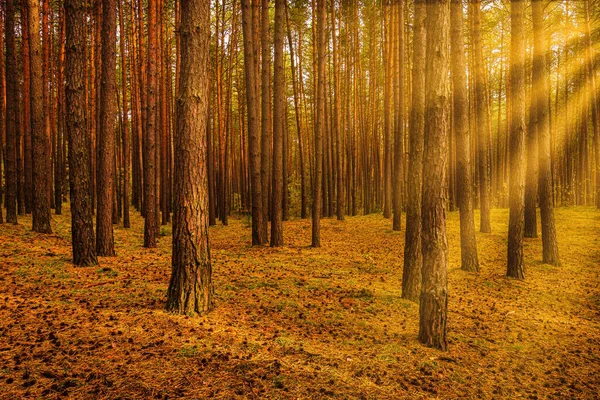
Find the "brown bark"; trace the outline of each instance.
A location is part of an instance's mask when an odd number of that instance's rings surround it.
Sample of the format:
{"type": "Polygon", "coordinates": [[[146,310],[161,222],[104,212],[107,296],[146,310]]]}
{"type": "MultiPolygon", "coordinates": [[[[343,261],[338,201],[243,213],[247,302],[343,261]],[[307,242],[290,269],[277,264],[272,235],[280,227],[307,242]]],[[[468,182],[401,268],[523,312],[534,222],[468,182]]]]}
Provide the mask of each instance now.
{"type": "Polygon", "coordinates": [[[425,137],[423,174],[422,235],[422,252],[423,258],[419,340],[426,345],[443,350],[447,350],[447,302],[448,298],[447,275],[447,256],[448,252],[445,215],[446,201],[445,197],[448,153],[449,109],[448,53],[450,13],[449,0],[438,0],[433,3],[428,3],[427,12],[427,27],[425,117],[424,133],[425,137]]]}
{"type": "Polygon", "coordinates": [[[326,8],[326,0],[317,0],[317,18],[316,22],[317,34],[317,75],[315,91],[316,95],[316,114],[314,130],[315,165],[313,191],[312,220],[312,247],[320,247],[320,222],[322,202],[322,176],[323,150],[322,141],[324,129],[325,109],[325,50],[326,42],[325,38],[326,8]]]}
{"type": "MultiPolygon", "coordinates": [[[[6,128],[6,93],[5,70],[5,59],[0,53],[0,224],[4,224],[2,209],[2,197],[3,190],[2,185],[4,148],[4,144],[6,128]]],[[[4,18],[0,16],[0,49],[4,49],[4,35],[2,34],[4,31],[4,18]]]]}
{"type": "Polygon", "coordinates": [[[156,247],[158,230],[157,221],[157,183],[156,175],[158,167],[156,163],[157,130],[156,121],[157,97],[156,67],[157,53],[157,0],[148,0],[148,14],[149,18],[147,34],[148,42],[148,66],[146,88],[147,92],[146,97],[147,108],[146,115],[146,130],[144,140],[144,155],[143,159],[144,165],[144,214],[145,218],[144,235],[144,247],[151,248],[156,247]]]}
{"type": "MultiPolygon", "coordinates": [[[[535,89],[532,89],[531,94],[529,120],[526,136],[526,169],[524,217],[524,238],[537,238],[537,207],[538,185],[538,131],[537,117],[538,119],[537,106],[539,105],[535,96],[535,89]]],[[[541,78],[537,74],[540,72],[534,68],[532,75],[532,81],[536,81],[541,78]]]]}
{"type": "Polygon", "coordinates": [[[595,190],[594,201],[597,209],[600,209],[600,114],[600,97],[597,88],[596,73],[596,64],[594,58],[591,35],[590,22],[591,5],[589,0],[585,0],[585,23],[586,69],[588,76],[590,92],[590,102],[592,110],[593,138],[593,142],[595,157],[595,190]]]}
{"type": "Polygon", "coordinates": [[[29,41],[31,62],[31,113],[32,147],[33,154],[32,158],[33,176],[32,182],[33,186],[33,207],[32,211],[33,223],[33,231],[41,233],[52,233],[50,222],[50,194],[49,189],[50,171],[47,164],[48,155],[50,151],[49,137],[46,133],[44,121],[43,98],[42,59],[40,39],[39,35],[40,29],[39,0],[28,0],[28,18],[30,37],[29,41]]]}
{"type": "Polygon", "coordinates": [[[462,0],[452,0],[451,5],[451,57],[453,88],[453,125],[456,138],[456,149],[457,165],[456,174],[458,197],[458,204],[460,211],[461,264],[461,268],[466,271],[479,271],[479,266],[476,243],[472,193],[472,183],[470,151],[470,135],[468,123],[468,111],[466,66],[464,56],[465,49],[464,45],[462,0]]]}
{"type": "Polygon", "coordinates": [[[283,236],[282,216],[283,198],[283,142],[285,115],[284,60],[283,48],[284,34],[284,0],[275,0],[274,55],[274,90],[273,113],[273,156],[272,179],[272,194],[271,245],[273,247],[283,246],[283,236]]]}
{"type": "Polygon", "coordinates": [[[180,27],[181,39],[181,66],[179,78],[177,109],[177,134],[175,138],[175,166],[172,262],[172,273],[167,295],[167,310],[174,313],[188,315],[203,314],[213,309],[213,289],[208,230],[208,219],[207,208],[208,204],[206,158],[206,142],[205,129],[207,122],[209,72],[208,71],[209,45],[210,3],[200,0],[181,1],[181,23],[180,27]]]}
{"type": "MultiPolygon", "coordinates": [[[[392,104],[392,64],[392,32],[390,18],[390,13],[391,9],[390,0],[386,0],[383,11],[385,36],[383,53],[384,61],[384,141],[383,149],[384,155],[384,207],[383,214],[384,218],[390,218],[392,206],[392,161],[393,151],[391,143],[391,126],[392,104]]],[[[414,46],[420,46],[424,48],[425,43],[424,40],[423,18],[418,19],[415,15],[415,26],[414,31],[415,37],[414,46]]],[[[415,4],[415,14],[419,11],[423,12],[417,1],[415,4]]],[[[418,224],[420,227],[420,220],[418,224]]]]}
{"type": "Polygon", "coordinates": [[[475,91],[477,139],[477,149],[479,184],[480,212],[480,231],[486,233],[491,232],[490,208],[490,187],[489,164],[489,145],[486,119],[487,115],[485,107],[487,100],[485,80],[485,72],[481,39],[481,0],[472,0],[473,6],[473,45],[474,55],[473,60],[475,76],[475,91]]]}
{"type": "Polygon", "coordinates": [[[404,81],[405,77],[404,70],[404,53],[405,49],[404,40],[404,6],[405,0],[395,0],[398,2],[397,17],[396,21],[397,25],[396,29],[397,49],[395,68],[396,85],[395,102],[395,108],[394,161],[393,170],[394,168],[392,191],[393,189],[393,230],[398,231],[401,229],[402,195],[403,181],[403,151],[404,129],[404,81]]]}
{"type": "Polygon", "coordinates": [[[258,102],[256,64],[255,58],[253,28],[254,23],[253,12],[251,5],[251,0],[242,0],[242,17],[245,67],[246,95],[246,102],[248,118],[249,164],[251,185],[252,207],[252,245],[261,245],[266,243],[267,239],[265,230],[263,226],[262,199],[260,167],[260,142],[258,134],[259,129],[258,118],[258,102]]]}
{"type": "Polygon", "coordinates": [[[532,11],[534,35],[534,65],[533,96],[532,100],[536,102],[536,116],[538,140],[539,162],[539,192],[541,216],[543,255],[543,262],[555,265],[560,265],[553,205],[553,189],[551,165],[551,143],[549,123],[549,102],[550,92],[546,78],[548,73],[547,54],[548,49],[543,14],[543,3],[539,1],[532,1],[532,11]]]}
{"type": "Polygon", "coordinates": [[[6,5],[5,26],[6,48],[5,56],[6,60],[6,130],[4,159],[6,194],[5,193],[6,222],[9,223],[17,224],[17,149],[16,147],[17,139],[18,98],[16,52],[15,47],[15,13],[14,0],[7,0],[6,5]]]}
{"type": "Polygon", "coordinates": [[[100,95],[100,129],[98,133],[97,179],[97,203],[96,226],[96,251],[99,256],[114,256],[113,219],[114,174],[115,162],[115,148],[114,125],[116,113],[116,5],[114,0],[102,0],[102,37],[101,51],[102,63],[100,95]]]}
{"type": "Polygon", "coordinates": [[[287,1],[285,1],[286,13],[287,36],[290,55],[290,64],[294,99],[294,103],[296,123],[296,127],[298,138],[298,147],[300,176],[301,216],[302,220],[307,217],[307,204],[306,181],[303,138],[302,134],[303,130],[302,125],[302,108],[300,105],[299,94],[299,90],[296,75],[295,59],[289,17],[289,11],[287,1]]]}
{"type": "Polygon", "coordinates": [[[124,29],[124,0],[119,0],[119,25],[121,34],[120,39],[121,71],[122,108],[123,142],[123,225],[125,229],[130,227],[129,201],[130,183],[130,134],[129,111],[127,99],[127,66],[125,48],[126,33],[124,29]]]}
{"type": "Polygon", "coordinates": [[[57,82],[57,120],[55,124],[56,128],[56,146],[55,175],[55,211],[57,215],[62,214],[63,190],[65,174],[65,157],[64,150],[66,149],[65,142],[65,106],[64,102],[65,98],[64,91],[65,87],[63,86],[65,70],[65,37],[66,33],[65,29],[64,8],[59,9],[59,35],[60,44],[59,48],[57,72],[58,73],[57,82]]]}
{"type": "Polygon", "coordinates": [[[262,203],[263,223],[262,227],[266,239],[268,236],[268,225],[267,223],[270,219],[269,195],[270,167],[271,132],[273,127],[273,123],[271,113],[271,84],[270,77],[271,73],[269,23],[269,13],[268,8],[269,0],[261,0],[261,24],[260,31],[261,35],[260,39],[261,43],[261,61],[262,65],[261,74],[261,92],[262,96],[261,101],[262,111],[261,115],[262,119],[261,126],[261,171],[262,203]]]}
{"type": "Polygon", "coordinates": [[[86,129],[85,112],[85,101],[86,96],[85,85],[85,73],[87,60],[85,56],[86,40],[87,1],[83,0],[65,0],[66,36],[66,66],[65,70],[66,86],[66,106],[67,132],[69,145],[68,149],[72,231],[73,264],[83,266],[97,265],[94,232],[92,218],[92,202],[90,196],[90,180],[91,176],[89,168],[90,157],[88,141],[90,136],[86,129]]]}
{"type": "Polygon", "coordinates": [[[46,166],[48,173],[48,178],[46,182],[49,200],[51,208],[55,208],[54,199],[52,195],[52,160],[54,153],[52,148],[53,144],[51,128],[50,113],[50,92],[49,87],[50,61],[50,53],[52,49],[51,40],[49,33],[49,0],[42,0],[42,62],[42,88],[43,110],[43,126],[44,132],[47,138],[49,152],[47,154],[45,158],[46,166]]]}
{"type": "Polygon", "coordinates": [[[425,0],[416,0],[414,5],[412,87],[412,105],[410,117],[410,127],[409,136],[410,144],[408,178],[408,187],[406,225],[403,274],[402,283],[402,297],[415,302],[419,301],[422,262],[421,245],[421,218],[423,171],[424,134],[425,90],[426,17],[428,12],[425,0]]]}
{"type": "Polygon", "coordinates": [[[333,110],[333,116],[335,148],[336,191],[336,214],[338,220],[344,221],[344,189],[343,178],[344,174],[343,167],[343,156],[341,134],[341,121],[340,119],[342,94],[341,93],[339,50],[339,43],[336,30],[336,25],[335,2],[332,2],[332,12],[333,50],[334,86],[335,96],[333,110]]]}
{"type": "Polygon", "coordinates": [[[511,40],[510,85],[511,109],[510,148],[510,176],[509,199],[509,221],[508,244],[507,276],[524,280],[523,244],[524,230],[524,186],[525,182],[524,159],[525,115],[524,63],[525,59],[524,32],[524,2],[520,0],[511,0],[511,40]]]}

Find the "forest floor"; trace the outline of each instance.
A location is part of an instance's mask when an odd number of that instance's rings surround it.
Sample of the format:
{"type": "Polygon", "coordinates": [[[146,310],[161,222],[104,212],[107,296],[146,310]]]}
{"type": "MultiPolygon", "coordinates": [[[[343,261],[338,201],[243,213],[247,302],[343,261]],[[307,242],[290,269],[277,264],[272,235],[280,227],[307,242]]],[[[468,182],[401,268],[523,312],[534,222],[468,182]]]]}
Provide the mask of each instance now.
{"type": "Polygon", "coordinates": [[[198,318],[171,315],[163,311],[170,271],[171,227],[162,227],[159,248],[143,250],[143,220],[133,215],[132,229],[115,228],[117,258],[101,258],[99,267],[77,268],[70,263],[70,215],[53,216],[53,236],[31,233],[31,218],[22,217],[18,226],[0,224],[0,399],[39,398],[149,399],[154,398],[354,398],[377,399],[424,398],[597,398],[600,388],[600,213],[591,208],[556,209],[562,267],[541,264],[541,238],[525,240],[526,281],[518,281],[504,277],[508,210],[492,210],[493,234],[477,234],[481,273],[467,273],[460,270],[458,213],[448,213],[449,257],[449,351],[442,352],[424,347],[418,341],[418,306],[400,298],[404,232],[393,232],[380,214],[322,221],[322,248],[310,249],[310,220],[295,220],[284,224],[286,246],[278,249],[249,247],[251,232],[248,218],[230,220],[230,225],[210,228],[216,307],[211,314],[198,318]]]}

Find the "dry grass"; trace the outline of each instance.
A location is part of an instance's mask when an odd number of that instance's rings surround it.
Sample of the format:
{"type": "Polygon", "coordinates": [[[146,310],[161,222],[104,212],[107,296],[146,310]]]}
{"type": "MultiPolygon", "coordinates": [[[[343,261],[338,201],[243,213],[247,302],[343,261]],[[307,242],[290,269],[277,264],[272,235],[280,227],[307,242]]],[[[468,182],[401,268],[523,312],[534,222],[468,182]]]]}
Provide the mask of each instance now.
{"type": "Polygon", "coordinates": [[[33,398],[223,398],[477,398],[556,397],[597,398],[600,387],[600,213],[590,208],[557,209],[557,219],[562,267],[541,265],[541,239],[526,240],[526,282],[504,278],[507,210],[493,210],[493,234],[478,235],[482,272],[473,275],[459,270],[458,214],[449,213],[450,274],[449,323],[450,351],[443,353],[421,346],[416,339],[418,328],[418,306],[400,298],[404,232],[395,233],[380,215],[350,218],[345,222],[322,220],[322,249],[310,249],[310,221],[294,221],[285,224],[286,248],[250,248],[250,228],[247,220],[232,220],[229,227],[211,227],[211,240],[217,310],[202,318],[175,317],[163,311],[170,270],[170,227],[163,227],[159,249],[142,249],[142,219],[134,217],[132,230],[115,229],[117,258],[102,258],[100,267],[76,268],[70,264],[69,215],[52,217],[56,234],[47,237],[30,232],[30,219],[21,217],[19,226],[0,225],[0,399],[33,398]]]}

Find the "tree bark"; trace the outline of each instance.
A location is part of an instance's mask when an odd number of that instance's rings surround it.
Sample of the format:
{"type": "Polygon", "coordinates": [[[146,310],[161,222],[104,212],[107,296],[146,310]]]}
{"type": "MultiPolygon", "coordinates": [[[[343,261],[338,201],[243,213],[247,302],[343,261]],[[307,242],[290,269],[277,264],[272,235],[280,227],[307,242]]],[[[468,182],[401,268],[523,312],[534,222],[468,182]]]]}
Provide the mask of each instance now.
{"type": "Polygon", "coordinates": [[[339,43],[336,30],[336,25],[335,2],[332,2],[331,8],[332,28],[333,64],[334,72],[334,86],[335,96],[333,108],[333,119],[335,142],[335,158],[336,180],[336,214],[339,221],[344,221],[344,191],[343,178],[344,174],[343,169],[343,153],[341,148],[342,144],[341,137],[341,123],[340,118],[342,93],[341,92],[339,52],[339,43]]]}
{"type": "Polygon", "coordinates": [[[487,101],[485,79],[485,72],[481,39],[481,0],[472,0],[473,4],[473,38],[475,83],[476,109],[477,133],[477,145],[479,180],[480,204],[480,231],[486,233],[491,232],[490,208],[490,187],[489,164],[489,144],[486,126],[486,103],[487,101]]]}
{"type": "Polygon", "coordinates": [[[252,210],[252,245],[262,245],[267,242],[266,231],[263,227],[264,222],[262,210],[261,169],[260,148],[258,116],[258,103],[256,65],[254,46],[253,28],[254,22],[251,0],[242,0],[242,18],[244,49],[245,77],[246,87],[246,102],[248,118],[249,158],[249,164],[251,184],[252,210]]]}
{"type": "Polygon", "coordinates": [[[423,170],[425,94],[425,77],[426,29],[427,6],[425,0],[416,0],[414,7],[413,38],[412,94],[412,105],[410,117],[410,144],[408,178],[408,187],[404,263],[402,286],[402,297],[415,302],[419,301],[422,262],[421,245],[421,218],[423,170]]]}
{"type": "Polygon", "coordinates": [[[91,175],[89,167],[90,160],[89,143],[90,137],[86,128],[85,111],[86,92],[85,87],[85,74],[87,61],[85,55],[87,36],[86,32],[87,4],[86,0],[65,0],[66,36],[66,66],[65,70],[66,86],[66,112],[67,132],[69,145],[68,150],[72,232],[73,264],[80,266],[89,266],[97,264],[92,212],[92,201],[90,197],[90,182],[91,175]]]}
{"type": "Polygon", "coordinates": [[[6,195],[5,193],[6,221],[8,223],[17,224],[17,150],[16,146],[17,138],[18,98],[16,53],[15,46],[15,13],[14,0],[6,0],[6,6],[5,25],[6,51],[5,55],[6,59],[6,133],[4,158],[6,195]]]}
{"type": "Polygon", "coordinates": [[[49,138],[46,133],[44,121],[43,98],[42,61],[41,47],[39,34],[40,30],[40,19],[39,0],[28,0],[28,17],[30,37],[29,41],[31,61],[31,112],[32,146],[33,155],[32,159],[33,173],[33,207],[32,211],[33,231],[48,234],[52,233],[50,222],[50,195],[49,188],[50,172],[47,165],[47,161],[50,150],[49,138]]]}
{"type": "Polygon", "coordinates": [[[121,34],[119,39],[120,43],[121,65],[121,83],[122,95],[123,135],[122,139],[123,143],[123,224],[124,228],[130,228],[129,200],[130,186],[130,151],[131,147],[130,140],[130,135],[129,110],[127,100],[127,65],[125,47],[125,41],[127,37],[124,27],[124,0],[119,0],[119,25],[121,34]]]}
{"type": "Polygon", "coordinates": [[[474,272],[479,270],[475,231],[472,192],[472,183],[470,151],[470,135],[468,123],[468,111],[466,65],[464,57],[463,12],[462,0],[451,0],[451,57],[453,88],[453,124],[456,137],[457,177],[458,204],[460,211],[461,266],[462,270],[474,272]]]}
{"type": "Polygon", "coordinates": [[[172,273],[167,295],[167,310],[174,313],[189,315],[203,314],[213,309],[213,289],[208,229],[208,203],[206,159],[206,130],[208,111],[208,93],[209,73],[208,69],[210,34],[210,3],[202,0],[186,0],[181,2],[181,18],[180,33],[181,63],[177,109],[177,134],[175,138],[175,166],[172,262],[172,273]]]}
{"type": "Polygon", "coordinates": [[[543,262],[554,265],[560,265],[553,205],[553,187],[551,165],[551,141],[549,123],[549,102],[550,92],[547,79],[548,69],[547,59],[548,45],[544,24],[543,5],[542,1],[533,0],[532,5],[532,14],[534,34],[534,65],[533,96],[532,101],[536,101],[538,145],[539,157],[539,191],[541,218],[543,254],[543,262]]]}
{"type": "Polygon", "coordinates": [[[524,186],[525,182],[524,159],[525,113],[524,64],[525,60],[524,31],[524,9],[525,5],[522,0],[511,0],[511,40],[510,85],[511,108],[510,149],[510,172],[509,205],[508,255],[507,260],[507,276],[524,280],[523,242],[524,232],[524,186]]]}
{"type": "Polygon", "coordinates": [[[314,174],[312,216],[312,247],[320,247],[320,222],[322,202],[322,177],[323,149],[322,140],[324,131],[325,109],[325,55],[326,37],[325,33],[326,15],[326,0],[317,0],[317,19],[316,23],[317,27],[317,75],[315,91],[316,95],[316,115],[314,128],[315,168],[314,174]]]}
{"type": "Polygon", "coordinates": [[[393,57],[397,57],[395,77],[397,77],[395,101],[395,124],[394,147],[394,169],[392,191],[393,189],[393,230],[398,232],[401,228],[402,196],[403,178],[403,151],[404,129],[404,49],[404,4],[405,0],[395,0],[398,2],[396,36],[398,53],[393,57]]]}
{"type": "MultiPolygon", "coordinates": [[[[538,137],[537,129],[538,125],[537,120],[538,115],[537,110],[538,103],[535,97],[535,89],[532,88],[528,128],[526,135],[526,166],[525,197],[524,220],[524,238],[537,238],[537,207],[538,185],[538,137]]],[[[533,76],[533,81],[540,79],[534,67],[533,76]]],[[[535,2],[540,0],[533,0],[535,2]]]]}
{"type": "Polygon", "coordinates": [[[262,227],[265,240],[268,238],[268,222],[270,219],[269,195],[271,139],[271,132],[273,128],[273,122],[271,112],[271,62],[270,37],[269,32],[270,28],[269,21],[269,0],[262,0],[261,11],[260,39],[261,57],[261,102],[262,110],[261,115],[262,119],[261,126],[261,184],[263,223],[262,227]]]}
{"type": "Polygon", "coordinates": [[[146,88],[147,92],[146,99],[147,106],[146,117],[146,130],[144,140],[145,153],[144,160],[144,213],[145,220],[144,231],[144,247],[153,248],[157,246],[157,237],[158,233],[157,218],[157,181],[156,176],[158,166],[156,162],[157,144],[157,131],[156,120],[157,98],[157,81],[156,77],[157,47],[157,0],[148,0],[148,28],[147,32],[148,44],[148,66],[146,88]]]}
{"type": "Polygon", "coordinates": [[[115,0],[102,0],[102,40],[101,51],[102,63],[100,95],[100,129],[98,133],[97,180],[96,244],[96,249],[98,256],[115,256],[112,221],[113,217],[114,176],[115,160],[115,148],[114,125],[116,114],[116,9],[115,0]]]}
{"type": "Polygon", "coordinates": [[[272,202],[271,237],[271,247],[283,246],[282,206],[283,208],[283,142],[285,109],[284,66],[284,57],[283,50],[285,15],[284,0],[275,0],[274,55],[274,89],[273,122],[273,157],[272,180],[272,202]]]}
{"type": "Polygon", "coordinates": [[[447,255],[448,251],[445,220],[448,150],[449,110],[449,79],[448,69],[449,29],[450,17],[449,0],[438,0],[427,4],[427,38],[426,61],[427,67],[425,85],[426,90],[425,105],[423,185],[422,222],[422,253],[423,257],[422,278],[422,288],[420,302],[420,318],[419,341],[428,346],[443,350],[447,350],[447,255]]]}

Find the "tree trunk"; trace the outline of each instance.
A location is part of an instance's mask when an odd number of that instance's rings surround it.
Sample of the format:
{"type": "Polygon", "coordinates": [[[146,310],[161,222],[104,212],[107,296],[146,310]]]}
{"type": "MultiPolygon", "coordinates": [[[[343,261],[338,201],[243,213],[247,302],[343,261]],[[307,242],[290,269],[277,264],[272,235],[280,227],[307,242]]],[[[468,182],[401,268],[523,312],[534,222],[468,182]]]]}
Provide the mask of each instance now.
{"type": "Polygon", "coordinates": [[[123,143],[123,224],[124,228],[130,228],[129,203],[130,181],[130,147],[131,149],[130,137],[129,110],[127,100],[127,68],[125,48],[125,41],[127,36],[124,29],[124,0],[119,0],[119,25],[121,34],[119,39],[120,43],[121,65],[121,78],[122,100],[122,113],[123,135],[122,139],[123,143]]]}
{"type": "Polygon", "coordinates": [[[317,0],[317,19],[316,23],[317,27],[317,71],[315,92],[316,94],[316,114],[314,130],[315,165],[313,191],[312,220],[312,247],[320,247],[320,222],[322,202],[322,186],[321,188],[322,176],[323,150],[322,141],[324,129],[325,111],[325,53],[326,39],[325,35],[326,13],[326,0],[317,0]]]}
{"type": "Polygon", "coordinates": [[[144,158],[144,215],[145,219],[144,232],[144,247],[151,248],[156,247],[158,230],[157,221],[157,181],[156,177],[158,165],[156,164],[157,128],[156,124],[157,94],[156,68],[157,56],[157,0],[148,0],[148,28],[147,32],[148,44],[148,67],[146,87],[147,92],[146,99],[147,107],[146,116],[146,130],[144,140],[145,154],[144,158]]]}
{"type": "Polygon", "coordinates": [[[468,112],[466,66],[464,56],[465,52],[463,30],[463,9],[462,0],[452,0],[451,5],[451,56],[453,91],[453,124],[456,137],[457,176],[458,206],[460,210],[461,267],[464,271],[479,271],[479,266],[476,243],[472,193],[472,169],[470,155],[470,135],[468,123],[468,112]]]}
{"type": "Polygon", "coordinates": [[[447,244],[445,215],[446,201],[445,197],[448,154],[449,109],[449,78],[448,69],[449,29],[450,17],[449,0],[439,0],[427,6],[427,27],[425,115],[424,136],[425,134],[423,179],[422,230],[422,252],[423,258],[419,340],[426,345],[443,350],[447,350],[447,256],[448,248],[447,244]]]}
{"type": "Polygon", "coordinates": [[[271,231],[271,247],[283,246],[282,210],[283,204],[283,143],[285,109],[284,66],[283,41],[284,41],[284,0],[275,0],[274,57],[274,89],[273,122],[273,152],[272,185],[272,208],[271,231]]]}
{"type": "Polygon", "coordinates": [[[65,69],[66,87],[66,115],[68,142],[69,173],[72,231],[73,263],[80,266],[89,266],[97,264],[92,213],[92,201],[90,197],[90,180],[91,176],[89,167],[90,159],[89,144],[89,133],[86,128],[85,117],[85,100],[86,96],[85,85],[85,66],[87,62],[85,55],[85,51],[87,39],[86,29],[87,11],[87,2],[83,0],[65,0],[66,33],[66,65],[65,69]]]}
{"type": "Polygon", "coordinates": [[[483,53],[481,39],[481,0],[473,0],[473,38],[475,83],[477,134],[477,145],[480,201],[480,231],[486,233],[491,232],[490,209],[490,189],[489,162],[489,145],[486,127],[486,112],[485,108],[486,104],[485,70],[483,60],[483,53]]]}
{"type": "Polygon", "coordinates": [[[539,192],[542,230],[543,262],[555,265],[560,265],[553,206],[553,187],[551,165],[551,142],[549,124],[549,105],[548,101],[550,94],[547,77],[548,73],[547,55],[548,47],[544,25],[543,10],[544,4],[540,1],[532,1],[532,11],[534,35],[534,62],[533,99],[537,104],[535,108],[537,113],[536,119],[537,125],[539,160],[539,192]]]}
{"type": "Polygon", "coordinates": [[[402,297],[415,302],[419,301],[422,262],[421,245],[421,218],[423,171],[425,93],[425,76],[426,26],[427,6],[425,0],[416,0],[414,8],[412,87],[412,105],[410,117],[410,141],[406,227],[403,276],[402,281],[402,297]]]}
{"type": "Polygon", "coordinates": [[[208,230],[208,216],[206,211],[208,206],[205,129],[207,122],[209,73],[208,69],[210,34],[210,3],[200,0],[181,1],[181,64],[177,108],[177,134],[175,138],[175,166],[172,262],[172,273],[167,294],[167,310],[177,314],[190,315],[203,314],[213,309],[213,289],[208,230]]]}
{"type": "MultiPolygon", "coordinates": [[[[537,238],[537,206],[538,184],[538,135],[537,130],[538,126],[537,119],[538,115],[537,110],[538,102],[536,97],[536,90],[534,87],[531,91],[530,109],[528,129],[526,135],[526,166],[525,197],[524,220],[524,238],[537,238]]],[[[532,83],[542,78],[536,74],[540,72],[534,68],[532,75],[532,83]]],[[[539,0],[534,0],[534,2],[539,2],[539,0]]]]}
{"type": "Polygon", "coordinates": [[[395,64],[396,68],[394,76],[397,77],[395,101],[395,124],[394,147],[394,169],[392,191],[393,189],[393,230],[398,232],[401,228],[402,196],[403,178],[403,151],[404,129],[404,36],[404,4],[405,0],[395,0],[398,2],[396,36],[397,42],[397,55],[393,55],[397,61],[395,64]]]}
{"type": "Polygon", "coordinates": [[[303,219],[307,218],[307,204],[306,183],[306,179],[304,155],[302,119],[298,85],[296,75],[295,59],[289,19],[289,12],[287,2],[285,0],[287,33],[290,56],[290,65],[294,98],[294,103],[298,141],[299,167],[300,171],[301,209],[300,211],[302,220],[303,219]]]}
{"type": "Polygon", "coordinates": [[[251,5],[251,0],[242,0],[242,16],[244,51],[245,74],[246,90],[246,102],[248,118],[249,158],[249,164],[251,181],[252,211],[252,245],[262,245],[267,242],[266,231],[263,227],[263,223],[267,223],[263,219],[262,207],[260,143],[259,137],[257,79],[256,73],[253,30],[254,21],[253,12],[251,5]]]}
{"type": "Polygon", "coordinates": [[[48,168],[47,161],[50,150],[49,138],[46,132],[44,123],[42,65],[42,57],[39,33],[40,29],[40,19],[39,0],[28,0],[28,17],[30,37],[29,41],[31,61],[31,117],[33,162],[33,207],[32,211],[33,223],[33,231],[40,233],[52,233],[50,222],[50,195],[49,188],[50,172],[48,168]]]}
{"type": "Polygon", "coordinates": [[[585,23],[586,55],[587,72],[589,76],[590,98],[590,103],[592,108],[593,142],[595,157],[595,188],[596,190],[594,200],[597,209],[600,209],[600,114],[600,97],[597,90],[596,73],[596,66],[592,44],[590,25],[590,0],[585,0],[585,23]]]}
{"type": "Polygon", "coordinates": [[[262,66],[261,73],[261,101],[262,111],[261,115],[262,119],[261,126],[261,171],[262,203],[263,223],[262,227],[266,242],[268,236],[268,222],[270,219],[269,194],[270,168],[271,132],[273,127],[273,123],[271,113],[271,63],[270,59],[271,55],[269,29],[269,0],[261,0],[261,25],[260,29],[261,37],[261,62],[262,66]]]}
{"type": "Polygon", "coordinates": [[[116,111],[116,5],[114,0],[102,0],[102,41],[101,50],[102,64],[100,95],[100,129],[98,133],[97,182],[96,244],[96,249],[98,256],[115,256],[112,221],[113,217],[114,176],[115,162],[115,147],[114,126],[116,111]]]}
{"type": "MultiPolygon", "coordinates": [[[[383,214],[384,218],[390,218],[392,206],[392,161],[393,151],[391,143],[392,90],[392,49],[393,31],[390,20],[390,12],[392,8],[390,4],[390,0],[385,0],[383,14],[384,36],[383,52],[384,62],[384,106],[384,142],[383,146],[384,158],[384,205],[383,214]]],[[[415,4],[414,46],[425,47],[424,37],[423,20],[418,18],[416,14],[420,11],[423,13],[422,8],[416,1],[415,4]]],[[[418,60],[414,59],[413,64],[413,70],[418,60]]],[[[408,168],[412,168],[413,163],[411,162],[408,168]]],[[[409,178],[412,173],[409,170],[409,178]]],[[[411,141],[413,136],[411,131],[411,141]]],[[[410,208],[410,198],[408,207],[410,208]]],[[[408,208],[407,210],[407,219],[408,217],[408,208]]],[[[420,219],[418,224],[420,227],[420,219]]]]}
{"type": "Polygon", "coordinates": [[[339,43],[336,30],[336,25],[335,2],[332,2],[332,23],[333,51],[334,85],[335,96],[333,110],[333,118],[335,142],[335,156],[336,182],[336,214],[339,221],[344,221],[344,191],[343,178],[344,174],[343,169],[343,153],[341,148],[342,144],[341,137],[341,123],[340,118],[342,93],[341,92],[339,52],[339,43]]]}
{"type": "MultiPolygon", "coordinates": [[[[6,47],[6,113],[7,117],[6,122],[6,139],[4,160],[6,189],[5,199],[6,215],[6,222],[9,223],[17,224],[17,150],[16,146],[17,138],[18,98],[18,80],[16,59],[15,42],[15,13],[14,0],[6,0],[6,7],[5,25],[6,47]]],[[[38,18],[38,29],[39,27],[39,16],[38,18]]],[[[39,219],[39,214],[35,216],[39,219]]]]}
{"type": "Polygon", "coordinates": [[[525,92],[524,83],[525,79],[524,68],[525,57],[524,34],[524,2],[520,0],[511,0],[511,45],[510,80],[511,116],[510,141],[510,176],[509,199],[509,221],[508,244],[507,276],[519,279],[524,279],[523,245],[524,230],[524,186],[525,182],[524,169],[525,110],[525,92]]]}

